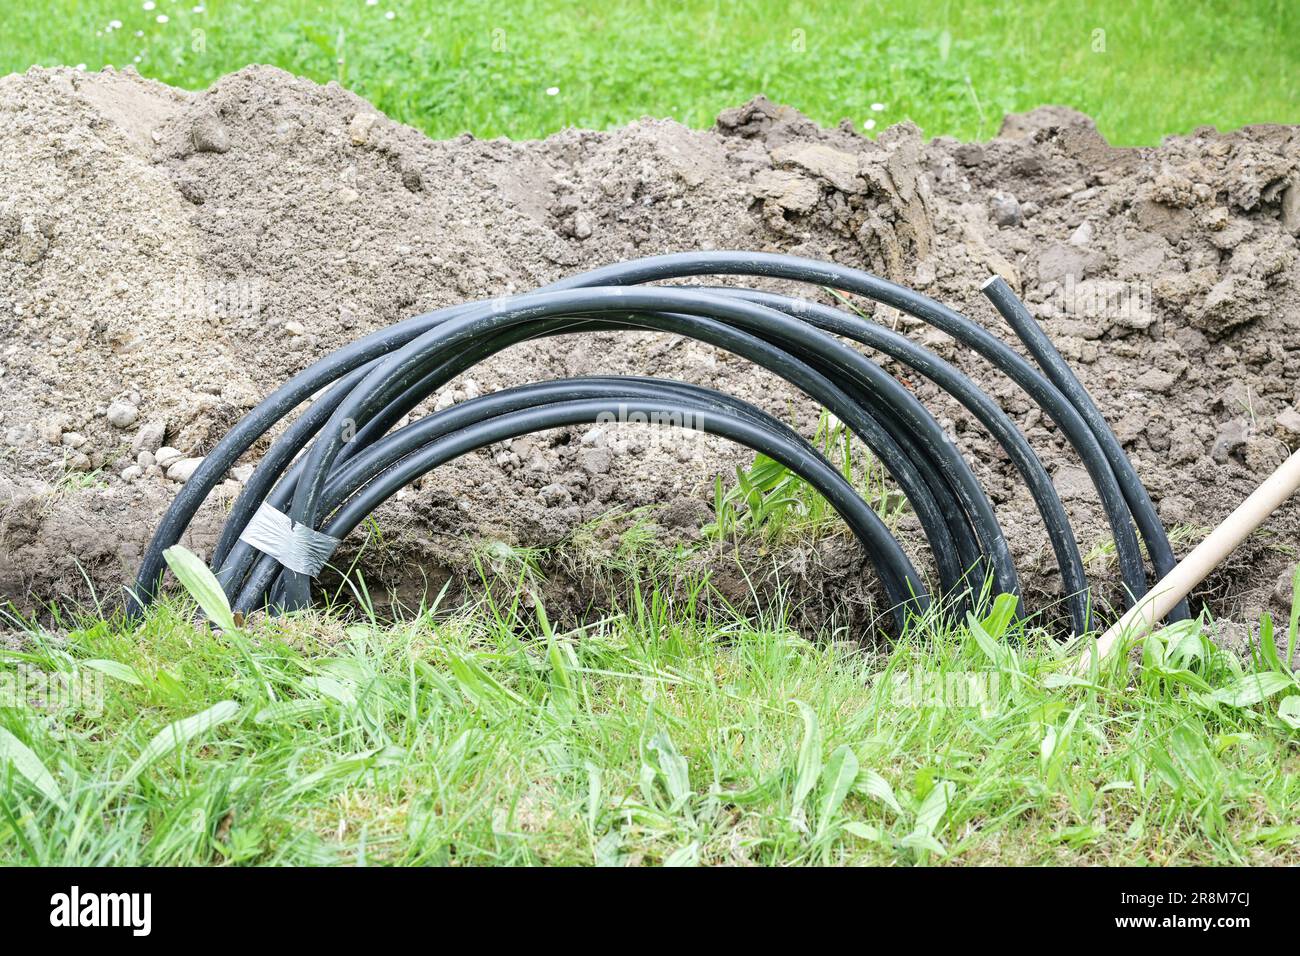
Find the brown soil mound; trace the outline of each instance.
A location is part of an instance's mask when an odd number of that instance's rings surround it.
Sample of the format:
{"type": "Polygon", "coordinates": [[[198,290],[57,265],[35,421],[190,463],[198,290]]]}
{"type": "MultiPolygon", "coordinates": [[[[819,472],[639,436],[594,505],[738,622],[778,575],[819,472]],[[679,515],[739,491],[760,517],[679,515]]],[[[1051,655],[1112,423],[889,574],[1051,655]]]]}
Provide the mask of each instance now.
{"type": "MultiPolygon", "coordinates": [[[[1031,305],[1114,426],[1170,526],[1212,527],[1300,440],[1300,300],[1296,299],[1300,193],[1300,129],[1263,126],[1225,135],[1208,128],[1151,149],[1112,149],[1084,115],[1053,107],[1010,118],[990,143],[925,142],[913,125],[891,127],[872,142],[846,127],[829,130],[761,99],[723,114],[708,132],[650,119],[610,132],[567,130],[540,142],[429,140],[333,84],[323,87],[270,68],[249,67],[196,94],[172,89],[132,73],[37,70],[0,79],[0,350],[0,434],[0,598],[26,611],[63,600],[117,602],[180,478],[245,411],[290,375],[349,340],[423,310],[527,289],[607,262],[670,251],[735,248],[790,252],[868,269],[920,289],[995,329],[999,320],[977,291],[990,272],[1003,274],[1031,305]]],[[[474,541],[550,547],[611,508],[674,503],[650,515],[669,534],[690,537],[708,516],[713,481],[747,456],[702,435],[653,436],[631,426],[536,436],[467,457],[405,492],[378,515],[384,546],[363,559],[369,578],[413,594],[468,569],[474,541]]],[[[431,407],[511,384],[575,374],[636,372],[699,382],[743,395],[811,431],[818,409],[770,376],[702,344],[654,334],[603,334],[530,343],[497,356],[429,402],[431,407]]],[[[1106,529],[1089,482],[1054,428],[1010,383],[933,331],[879,307],[873,318],[906,329],[965,368],[1012,412],[1052,471],[1098,579],[1107,582],[1106,529]]],[[[1059,577],[1028,494],[973,419],[915,383],[971,460],[999,511],[1035,607],[1059,590],[1059,577]]],[[[1250,617],[1275,598],[1295,562],[1300,504],[1290,504],[1202,592],[1215,613],[1250,617]]],[[[869,575],[849,540],[769,554],[761,564],[823,609],[849,602],[851,622],[871,612],[869,575]]],[[[240,472],[208,503],[187,545],[209,548],[240,472]]],[[[749,583],[722,569],[718,577],[743,597],[749,583]]]]}

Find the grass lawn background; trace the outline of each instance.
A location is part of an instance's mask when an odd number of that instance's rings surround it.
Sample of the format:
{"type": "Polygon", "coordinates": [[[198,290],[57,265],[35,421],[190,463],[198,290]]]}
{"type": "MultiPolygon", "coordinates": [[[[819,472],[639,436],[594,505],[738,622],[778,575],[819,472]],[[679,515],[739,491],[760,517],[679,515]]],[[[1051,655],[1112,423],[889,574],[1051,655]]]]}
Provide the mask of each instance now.
{"type": "Polygon", "coordinates": [[[320,81],[338,80],[389,114],[438,138],[460,134],[538,138],[569,124],[602,129],[648,115],[674,117],[694,127],[709,126],[718,112],[762,92],[829,125],[847,117],[860,127],[912,119],[928,134],[983,139],[996,133],[1003,113],[1056,102],[1093,114],[1102,132],[1117,145],[1154,144],[1164,135],[1211,123],[1227,130],[1247,123],[1300,121],[1300,5],[1290,0],[1192,2],[1105,0],[1088,4],[1057,2],[790,3],[773,0],[674,3],[633,0],[578,4],[557,0],[487,3],[475,0],[438,4],[399,0],[346,0],[337,4],[284,0],[56,0],[8,4],[0,28],[0,73],[36,65],[135,66],[145,75],[195,90],[251,62],[271,64],[320,81]]]}

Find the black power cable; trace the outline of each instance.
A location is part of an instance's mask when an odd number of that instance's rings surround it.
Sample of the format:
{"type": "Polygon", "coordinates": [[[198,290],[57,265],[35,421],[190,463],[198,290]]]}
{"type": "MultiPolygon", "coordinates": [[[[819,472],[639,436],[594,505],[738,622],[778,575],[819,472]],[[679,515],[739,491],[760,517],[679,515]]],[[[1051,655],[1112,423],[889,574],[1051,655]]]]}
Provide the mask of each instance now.
{"type": "MultiPolygon", "coordinates": [[[[562,380],[507,390],[464,402],[442,413],[419,420],[393,433],[334,472],[324,494],[327,509],[339,506],[322,530],[334,537],[343,537],[393,493],[444,462],[479,447],[549,428],[595,422],[617,410],[618,418],[639,414],[651,423],[676,424],[729,438],[781,462],[816,488],[844,518],[873,559],[901,627],[907,610],[923,611],[930,601],[918,574],[880,518],[843,478],[808,442],[760,411],[721,394],[689,386],[614,378],[562,380]]],[[[234,603],[238,611],[254,609],[269,590],[279,569],[274,558],[262,555],[234,603]]]]}
{"type": "MultiPolygon", "coordinates": [[[[406,320],[341,349],[291,379],[235,426],[182,488],[147,549],[131,600],[135,612],[154,599],[164,567],[162,552],[179,538],[210,491],[248,448],[308,397],[317,398],[272,444],[233,507],[211,559],[223,586],[240,611],[269,604],[296,609],[310,602],[310,579],[240,539],[262,505],[287,513],[296,525],[342,538],[391,494],[434,467],[470,450],[530,432],[595,420],[616,405],[658,422],[696,427],[762,451],[804,478],[841,513],[872,559],[899,623],[929,605],[928,592],[896,540],[821,455],[791,429],[751,405],[710,390],[663,380],[623,377],[579,378],[510,389],[461,403],[392,432],[394,425],[439,387],[490,355],[533,337],[626,329],[667,330],[721,347],[775,372],[826,407],[867,444],[912,504],[935,558],[940,588],[960,607],[987,582],[998,592],[1019,593],[1018,578],[994,511],[969,466],[917,398],[877,364],[839,340],[846,338],[880,351],[934,382],[969,409],[1003,447],[1031,490],[1059,563],[1075,632],[1090,628],[1088,585],[1068,518],[1040,460],[1001,408],[951,365],[899,334],[833,307],[741,288],[641,285],[708,275],[734,275],[793,280],[865,296],[927,321],[990,361],[1032,397],[1072,443],[1092,478],[1111,525],[1130,603],[1146,592],[1146,575],[1133,523],[1140,529],[1158,575],[1174,565],[1172,551],[1149,498],[1095,404],[1006,284],[992,281],[984,289],[1046,372],[1046,377],[990,333],[927,297],[860,271],[784,255],[714,252],[653,257],[598,269],[529,294],[456,306],[406,320]]],[[[1170,617],[1186,617],[1185,604],[1170,617]]]]}

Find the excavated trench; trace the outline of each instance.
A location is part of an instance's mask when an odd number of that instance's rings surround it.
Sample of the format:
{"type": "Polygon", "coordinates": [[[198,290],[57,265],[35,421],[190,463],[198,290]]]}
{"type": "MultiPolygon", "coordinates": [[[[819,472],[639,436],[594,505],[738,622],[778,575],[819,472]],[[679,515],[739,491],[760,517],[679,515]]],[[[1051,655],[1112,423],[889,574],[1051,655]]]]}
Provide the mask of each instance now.
{"type": "MultiPolygon", "coordinates": [[[[1206,128],[1146,150],[1110,148],[1085,116],[1056,107],[1008,117],[998,138],[977,145],[926,139],[906,123],[867,140],[847,126],[828,130],[762,98],[721,115],[711,131],[650,119],[610,132],[568,130],[538,142],[432,140],[387,120],[354,95],[266,68],[248,68],[194,94],[125,74],[38,70],[0,80],[0,315],[4,468],[0,468],[0,599],[29,614],[58,601],[120,603],[159,518],[203,458],[245,413],[295,373],[344,345],[409,317],[464,301],[518,294],[609,263],[662,253],[746,249],[831,261],[918,289],[1014,345],[1015,337],[979,291],[989,274],[1003,277],[1058,346],[1114,429],[1180,554],[1300,443],[1300,303],[1295,295],[1300,224],[1300,129],[1265,126],[1222,135],[1206,128]]],[[[475,588],[484,555],[537,554],[545,598],[575,616],[599,609],[629,564],[629,535],[691,550],[672,573],[710,572],[717,591],[743,608],[777,599],[796,605],[801,626],[863,626],[886,611],[874,572],[847,531],[785,541],[706,542],[715,481],[753,456],[720,437],[615,422],[518,436],[450,462],[393,497],[377,513],[370,537],[347,542],[372,588],[411,604],[451,581],[453,596],[475,588]]],[[[411,420],[513,385],[572,376],[649,375],[736,395],[811,438],[821,409],[787,382],[726,351],[675,332],[598,332],[522,341],[456,377],[411,410],[411,420]]],[[[1092,482],[1064,435],[1007,377],[946,334],[865,298],[852,305],[955,365],[1010,414],[1050,473],[1100,601],[1121,603],[1115,544],[1092,482]]],[[[872,357],[931,411],[990,497],[1030,606],[1066,612],[1056,557],[1014,463],[968,410],[889,356],[872,357]]],[[[1289,504],[1198,592],[1214,614],[1241,622],[1284,604],[1297,555],[1300,508],[1289,504]]],[[[210,556],[228,510],[278,430],[253,446],[198,514],[183,543],[210,556]]],[[[895,530],[923,575],[933,575],[919,521],[906,514],[895,530]]],[[[762,288],[843,308],[833,296],[770,279],[762,288]]]]}

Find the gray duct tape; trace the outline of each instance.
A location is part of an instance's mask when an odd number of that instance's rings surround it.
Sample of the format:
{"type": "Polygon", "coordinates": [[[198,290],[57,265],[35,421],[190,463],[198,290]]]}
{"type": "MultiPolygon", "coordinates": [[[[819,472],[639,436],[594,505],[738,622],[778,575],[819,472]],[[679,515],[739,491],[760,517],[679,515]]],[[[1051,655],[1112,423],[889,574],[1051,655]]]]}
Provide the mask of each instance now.
{"type": "Polygon", "coordinates": [[[315,577],[326,564],[339,543],[339,539],[294,522],[290,517],[264,501],[240,535],[240,539],[275,559],[286,568],[315,577]]]}

